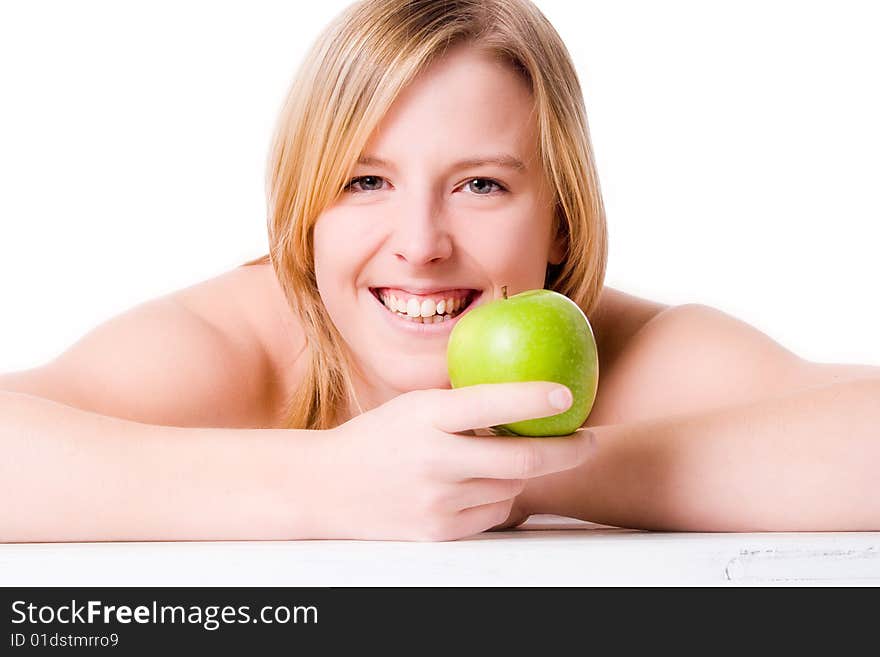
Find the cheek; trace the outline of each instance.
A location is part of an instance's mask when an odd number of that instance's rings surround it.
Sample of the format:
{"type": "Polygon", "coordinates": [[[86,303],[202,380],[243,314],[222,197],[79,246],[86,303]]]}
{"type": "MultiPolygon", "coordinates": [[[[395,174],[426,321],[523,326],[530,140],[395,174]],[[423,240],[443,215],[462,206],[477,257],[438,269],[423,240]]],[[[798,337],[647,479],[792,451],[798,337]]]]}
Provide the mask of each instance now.
{"type": "Polygon", "coordinates": [[[314,228],[313,236],[314,252],[314,266],[319,288],[323,285],[338,287],[351,277],[361,258],[359,247],[363,241],[351,239],[351,222],[346,221],[345,212],[326,211],[319,219],[314,228]]]}
{"type": "Polygon", "coordinates": [[[325,221],[323,217],[314,228],[314,269],[318,290],[332,320],[337,324],[345,317],[346,311],[351,305],[346,297],[351,286],[351,281],[354,274],[353,268],[356,263],[356,254],[352,252],[352,240],[341,239],[337,225],[339,222],[325,221]]]}
{"type": "Polygon", "coordinates": [[[362,331],[362,299],[358,296],[365,291],[357,287],[364,282],[360,278],[364,267],[375,251],[375,238],[364,224],[362,214],[354,214],[345,208],[335,208],[325,212],[315,225],[313,236],[315,277],[320,295],[330,319],[346,340],[352,344],[360,340],[362,331]]]}
{"type": "Polygon", "coordinates": [[[549,228],[530,217],[517,221],[508,221],[494,225],[494,229],[475,232],[467,242],[471,258],[498,284],[508,284],[519,289],[540,288],[543,284],[549,254],[549,228]]]}

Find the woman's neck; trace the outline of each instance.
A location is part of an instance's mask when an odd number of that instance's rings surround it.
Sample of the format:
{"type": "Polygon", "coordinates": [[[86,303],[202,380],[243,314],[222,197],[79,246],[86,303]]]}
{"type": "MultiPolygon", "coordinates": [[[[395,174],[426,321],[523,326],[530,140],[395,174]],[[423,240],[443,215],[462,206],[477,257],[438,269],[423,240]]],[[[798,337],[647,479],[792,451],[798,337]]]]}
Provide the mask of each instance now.
{"type": "Polygon", "coordinates": [[[403,392],[381,384],[372,384],[367,381],[371,378],[375,381],[382,381],[379,377],[365,377],[358,367],[352,369],[350,375],[355,399],[349,399],[346,410],[343,415],[343,422],[381,405],[397,396],[403,392]]]}

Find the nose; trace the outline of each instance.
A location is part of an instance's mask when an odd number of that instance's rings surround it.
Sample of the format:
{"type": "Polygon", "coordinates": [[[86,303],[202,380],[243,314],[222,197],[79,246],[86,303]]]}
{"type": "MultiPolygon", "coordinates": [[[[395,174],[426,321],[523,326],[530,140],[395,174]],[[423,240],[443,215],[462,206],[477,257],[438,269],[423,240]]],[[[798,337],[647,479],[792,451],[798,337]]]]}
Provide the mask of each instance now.
{"type": "Polygon", "coordinates": [[[440,262],[449,258],[452,251],[452,240],[442,216],[435,204],[423,198],[421,201],[408,203],[402,208],[395,224],[392,239],[392,251],[397,259],[416,266],[440,262]]]}

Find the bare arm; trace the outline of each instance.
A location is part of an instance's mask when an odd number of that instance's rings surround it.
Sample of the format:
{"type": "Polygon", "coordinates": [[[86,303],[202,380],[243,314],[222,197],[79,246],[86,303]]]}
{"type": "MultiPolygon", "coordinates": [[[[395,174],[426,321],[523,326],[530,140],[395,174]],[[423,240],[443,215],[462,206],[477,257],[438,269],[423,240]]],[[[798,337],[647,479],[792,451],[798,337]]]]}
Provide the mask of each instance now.
{"type": "Polygon", "coordinates": [[[272,425],[274,399],[268,387],[272,380],[256,344],[221,331],[172,299],[165,298],[149,301],[99,325],[50,362],[29,370],[0,374],[0,390],[25,393],[103,415],[156,425],[199,427],[261,428],[272,425]]]}
{"type": "Polygon", "coordinates": [[[0,542],[122,541],[143,540],[277,540],[309,537],[309,490],[313,490],[312,463],[316,431],[189,428],[150,425],[92,413],[26,394],[0,391],[0,449],[5,456],[0,463],[0,542]]]}
{"type": "Polygon", "coordinates": [[[880,378],[870,378],[823,385],[738,406],[631,423],[591,427],[597,437],[596,457],[575,469],[533,480],[524,492],[522,503],[529,513],[552,513],[616,526],[679,531],[880,531],[880,498],[876,493],[880,459],[880,378]]]}
{"type": "Polygon", "coordinates": [[[91,413],[21,393],[0,392],[0,449],[15,456],[0,462],[0,542],[168,540],[284,540],[326,538],[401,540],[450,540],[489,529],[507,517],[524,480],[578,465],[593,453],[589,431],[573,437],[532,439],[476,438],[460,434],[469,429],[552,414],[560,409],[547,394],[560,386],[548,381],[408,392],[331,430],[215,429],[154,426],[91,413]]]}
{"type": "Polygon", "coordinates": [[[305,530],[306,495],[298,494],[308,487],[314,432],[276,430],[276,408],[280,407],[265,355],[245,324],[242,309],[232,302],[213,305],[222,313],[212,316],[195,312],[180,299],[196,303],[207,294],[230,299],[239,287],[225,282],[241,273],[233,272],[177,294],[143,303],[99,325],[48,364],[0,377],[0,541],[166,540],[292,538],[305,530]]]}

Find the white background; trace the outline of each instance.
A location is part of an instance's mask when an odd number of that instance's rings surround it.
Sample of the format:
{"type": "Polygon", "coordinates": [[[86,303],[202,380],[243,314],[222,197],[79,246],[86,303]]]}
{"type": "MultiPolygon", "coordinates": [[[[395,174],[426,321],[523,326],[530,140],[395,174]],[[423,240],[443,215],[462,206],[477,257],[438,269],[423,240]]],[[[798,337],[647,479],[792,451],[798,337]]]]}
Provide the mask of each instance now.
{"type": "MultiPolygon", "coordinates": [[[[608,215],[610,244],[607,285],[667,303],[705,302],[750,322],[804,357],[831,362],[880,363],[880,315],[876,301],[880,158],[877,22],[870,2],[583,2],[536,0],[569,47],[581,77],[608,215]]],[[[30,367],[50,359],[98,323],[134,305],[218,274],[267,251],[263,179],[271,129],[290,81],[312,39],[347,2],[59,2],[0,2],[0,372],[30,367]]]]}

